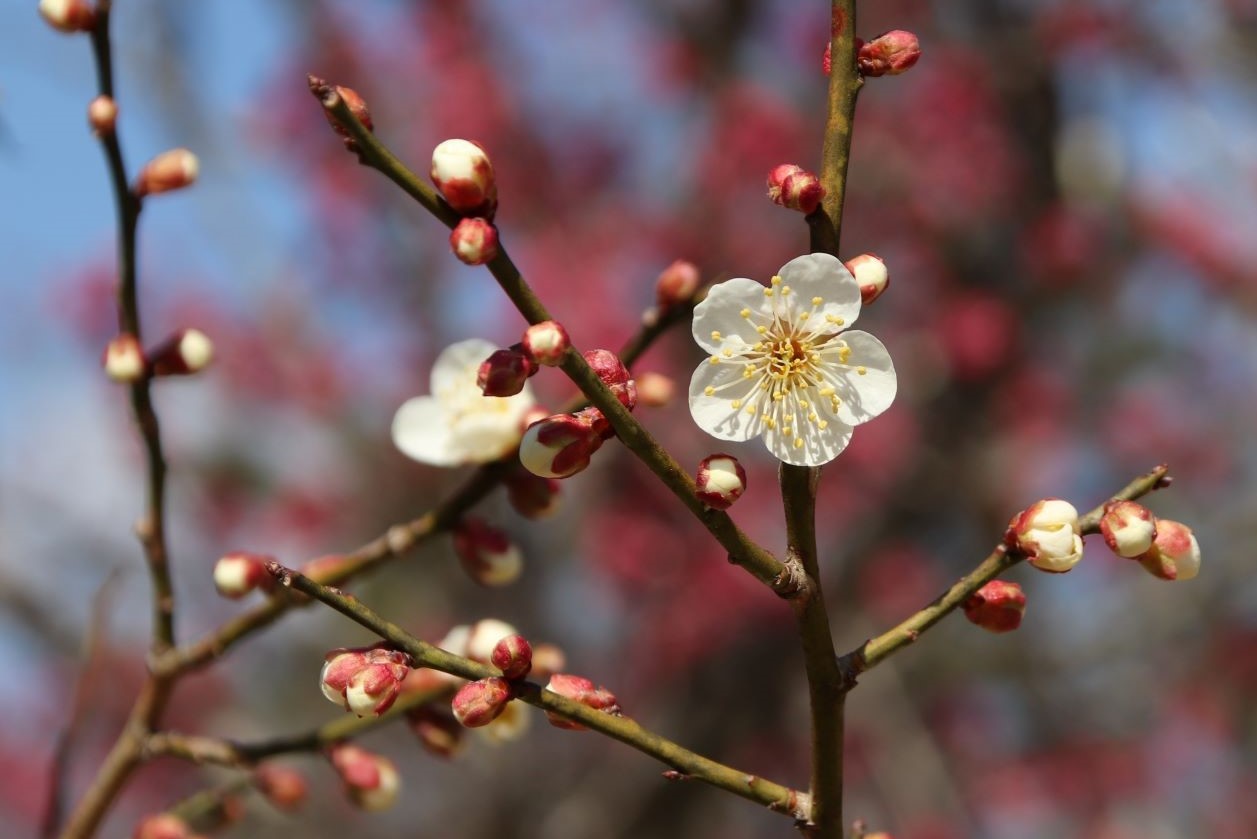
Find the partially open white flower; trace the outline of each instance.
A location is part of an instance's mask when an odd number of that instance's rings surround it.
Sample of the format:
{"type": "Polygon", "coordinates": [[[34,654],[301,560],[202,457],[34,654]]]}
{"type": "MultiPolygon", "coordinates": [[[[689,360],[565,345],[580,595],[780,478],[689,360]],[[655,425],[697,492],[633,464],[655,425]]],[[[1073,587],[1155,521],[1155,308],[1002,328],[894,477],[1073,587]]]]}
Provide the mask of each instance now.
{"type": "Polygon", "coordinates": [[[393,442],[404,454],[418,461],[438,466],[451,466],[492,461],[511,451],[520,441],[524,417],[536,402],[527,383],[519,393],[509,397],[486,397],[476,384],[479,367],[498,347],[486,341],[473,339],[450,345],[436,358],[431,377],[432,395],[415,397],[405,402],[397,411],[392,426],[393,442]]]}
{"type": "Polygon", "coordinates": [[[742,441],[762,435],[770,453],[788,464],[816,466],[832,460],[849,444],[854,426],[876,417],[888,408],[896,394],[897,378],[889,354],[879,340],[863,331],[843,331],[857,319],[862,304],[859,286],[843,263],[829,254],[811,254],[789,261],[767,287],[751,279],[737,278],[715,285],[695,310],[693,328],[694,339],[712,355],[692,376],[689,399],[692,416],[701,428],[721,440],[742,441]]]}

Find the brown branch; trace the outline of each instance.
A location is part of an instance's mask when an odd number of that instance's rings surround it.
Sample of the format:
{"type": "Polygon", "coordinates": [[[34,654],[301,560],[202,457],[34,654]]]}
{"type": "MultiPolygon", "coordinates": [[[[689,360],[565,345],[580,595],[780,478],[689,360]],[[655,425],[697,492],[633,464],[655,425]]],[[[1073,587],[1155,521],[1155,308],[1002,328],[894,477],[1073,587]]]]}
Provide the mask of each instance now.
{"type": "Polygon", "coordinates": [[[807,218],[812,234],[812,250],[838,256],[856,103],[863,81],[857,69],[855,43],[856,21],[856,0],[831,0],[831,71],[829,79],[827,119],[823,142],[820,178],[826,192],[820,209],[807,218]]]}
{"type": "MultiPolygon", "coordinates": [[[[865,672],[900,650],[912,644],[927,630],[960,606],[977,590],[1022,560],[1022,555],[1008,551],[1002,543],[994,549],[974,570],[959,580],[931,603],[892,629],[866,642],[860,647],[842,656],[840,664],[844,671],[856,675],[865,672]]],[[[1168,467],[1163,464],[1136,478],[1107,500],[1132,500],[1169,485],[1168,467]]],[[[1106,504],[1102,503],[1079,518],[1080,529],[1084,535],[1098,532],[1099,522],[1106,504]]]]}
{"type": "MultiPolygon", "coordinates": [[[[521,682],[516,687],[518,700],[577,722],[653,757],[679,772],[798,819],[808,820],[810,807],[807,795],[711,760],[643,728],[632,719],[599,711],[544,689],[535,683],[521,682]]],[[[472,680],[501,675],[496,668],[455,655],[416,638],[378,615],[357,600],[273,563],[270,569],[282,583],[320,601],[375,633],[409,655],[416,666],[427,667],[472,680]]]]}

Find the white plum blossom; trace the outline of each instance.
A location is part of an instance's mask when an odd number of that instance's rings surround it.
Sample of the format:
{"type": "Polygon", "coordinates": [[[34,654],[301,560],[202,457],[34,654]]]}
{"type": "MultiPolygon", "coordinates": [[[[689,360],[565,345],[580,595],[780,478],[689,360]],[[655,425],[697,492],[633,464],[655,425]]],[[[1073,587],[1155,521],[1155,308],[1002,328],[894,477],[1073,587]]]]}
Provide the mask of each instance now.
{"type": "Polygon", "coordinates": [[[827,254],[811,254],[789,261],[767,287],[751,279],[737,278],[715,285],[694,312],[693,331],[696,342],[712,355],[694,371],[688,396],[694,421],[709,434],[723,440],[744,441],[761,434],[768,449],[776,458],[793,465],[817,466],[833,460],[849,444],[854,426],[872,419],[890,407],[898,384],[891,358],[880,340],[862,331],[844,331],[857,319],[861,306],[861,290],[850,272],[837,258],[827,254]]]}
{"type": "Polygon", "coordinates": [[[528,383],[519,393],[509,397],[484,396],[477,384],[479,366],[499,348],[484,340],[472,339],[453,344],[441,352],[432,368],[431,395],[411,398],[398,409],[392,424],[392,438],[397,448],[414,460],[438,466],[454,466],[492,461],[511,451],[519,442],[525,415],[533,408],[535,401],[528,383]]]}

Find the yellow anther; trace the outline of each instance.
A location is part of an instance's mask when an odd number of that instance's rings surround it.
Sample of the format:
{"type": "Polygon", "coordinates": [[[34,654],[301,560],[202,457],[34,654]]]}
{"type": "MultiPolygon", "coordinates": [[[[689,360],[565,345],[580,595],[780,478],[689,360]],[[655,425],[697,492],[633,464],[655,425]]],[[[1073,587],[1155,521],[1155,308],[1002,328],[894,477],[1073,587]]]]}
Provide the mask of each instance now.
{"type": "Polygon", "coordinates": [[[720,358],[717,356],[712,356],[709,360],[709,364],[715,365],[720,362],[720,358]]]}
{"type": "Polygon", "coordinates": [[[819,430],[825,430],[828,426],[828,421],[822,420],[817,423],[819,430]]]}
{"type": "Polygon", "coordinates": [[[827,387],[820,390],[819,393],[822,397],[832,397],[835,393],[835,389],[831,387],[827,387]]]}
{"type": "Polygon", "coordinates": [[[782,283],[782,279],[779,275],[775,275],[771,278],[771,282],[774,287],[782,283]]]}
{"type": "Polygon", "coordinates": [[[867,374],[867,368],[862,365],[856,368],[857,374],[862,376],[867,374]]]}
{"type": "Polygon", "coordinates": [[[800,321],[804,321],[808,319],[811,313],[808,312],[801,312],[798,317],[800,321]]]}
{"type": "Polygon", "coordinates": [[[788,295],[791,291],[791,287],[787,285],[781,288],[781,293],[784,295],[788,295]]]}
{"type": "Polygon", "coordinates": [[[766,288],[764,291],[764,295],[767,297],[772,297],[774,293],[774,289],[770,288],[766,288]]]}
{"type": "Polygon", "coordinates": [[[703,393],[707,396],[712,396],[715,394],[715,390],[714,386],[706,386],[703,393]]]}
{"type": "Polygon", "coordinates": [[[765,334],[768,330],[766,326],[762,325],[756,327],[757,334],[765,334]]]}
{"type": "Polygon", "coordinates": [[[807,416],[808,421],[814,423],[818,420],[818,415],[814,412],[809,412],[807,416]]]}
{"type": "Polygon", "coordinates": [[[734,410],[740,409],[742,405],[742,401],[734,399],[730,404],[734,410]]]}
{"type": "Polygon", "coordinates": [[[719,331],[713,330],[711,333],[711,340],[721,340],[722,336],[719,331]]]}
{"type": "Polygon", "coordinates": [[[746,408],[746,413],[752,415],[756,414],[756,407],[753,405],[748,405],[746,408]]]}
{"type": "Polygon", "coordinates": [[[793,445],[795,449],[802,448],[804,444],[804,439],[796,437],[793,442],[793,445]]]}
{"type": "Polygon", "coordinates": [[[785,394],[779,391],[774,393],[772,397],[774,401],[780,401],[785,398],[785,394]]]}
{"type": "Polygon", "coordinates": [[[823,297],[817,296],[812,298],[811,302],[813,306],[820,306],[823,302],[823,297]]]}
{"type": "Polygon", "coordinates": [[[732,350],[729,348],[723,348],[720,354],[727,358],[732,357],[732,350]]]}
{"type": "Polygon", "coordinates": [[[799,407],[806,410],[809,406],[809,402],[806,400],[799,400],[799,407]]]}
{"type": "Polygon", "coordinates": [[[764,419],[765,426],[770,430],[775,429],[776,425],[775,421],[772,417],[768,417],[764,419]]]}

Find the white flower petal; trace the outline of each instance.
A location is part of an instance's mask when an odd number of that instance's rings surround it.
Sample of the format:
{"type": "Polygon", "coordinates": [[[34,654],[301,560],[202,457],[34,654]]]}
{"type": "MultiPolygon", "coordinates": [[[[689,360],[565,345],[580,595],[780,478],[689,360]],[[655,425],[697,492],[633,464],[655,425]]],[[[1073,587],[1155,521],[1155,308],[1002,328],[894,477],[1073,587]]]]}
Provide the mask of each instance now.
{"type": "Polygon", "coordinates": [[[717,354],[727,346],[737,346],[736,342],[731,344],[726,339],[731,336],[740,337],[743,342],[753,344],[759,339],[754,326],[771,318],[765,294],[765,286],[753,280],[745,278],[735,278],[716,285],[711,288],[706,298],[695,307],[692,329],[695,340],[703,349],[712,354],[717,354]],[[741,311],[749,309],[752,314],[750,318],[741,317],[741,311]],[[717,340],[712,337],[713,331],[723,336],[717,340]]]}
{"type": "Polygon", "coordinates": [[[841,401],[838,412],[839,419],[847,424],[856,425],[870,420],[884,412],[892,403],[897,391],[897,376],[888,352],[880,340],[864,331],[843,332],[840,339],[852,349],[844,370],[835,370],[831,383],[841,401]],[[861,367],[865,372],[860,375],[861,367]]]}
{"type": "Polygon", "coordinates": [[[464,390],[468,386],[475,388],[476,377],[480,364],[499,348],[490,342],[480,339],[469,339],[448,346],[439,354],[433,366],[430,383],[432,393],[439,395],[454,390],[464,390]]]}
{"type": "Polygon", "coordinates": [[[715,364],[705,361],[699,365],[692,376],[689,393],[689,402],[692,415],[697,425],[709,434],[720,439],[734,441],[743,441],[757,435],[760,430],[761,417],[757,414],[748,413],[745,406],[734,407],[730,404],[734,400],[745,400],[755,387],[756,379],[743,378],[741,364],[724,362],[715,364]],[[709,386],[716,392],[709,396],[706,390],[709,386]]]}
{"type": "Polygon", "coordinates": [[[783,266],[779,273],[783,286],[791,288],[789,298],[793,302],[796,312],[810,312],[806,324],[798,323],[801,328],[805,326],[817,332],[824,331],[827,322],[839,329],[849,327],[858,318],[861,307],[861,296],[858,284],[841,261],[829,254],[815,253],[796,258],[783,266]],[[823,301],[813,307],[812,301],[817,298],[823,301]]]}
{"type": "Polygon", "coordinates": [[[397,448],[414,460],[438,466],[456,466],[462,461],[454,446],[448,417],[436,398],[429,396],[419,396],[408,400],[397,410],[392,424],[391,435],[397,448]]]}
{"type": "Polygon", "coordinates": [[[793,428],[791,434],[783,434],[779,425],[776,430],[764,430],[764,441],[770,453],[787,464],[804,466],[820,466],[834,459],[844,450],[851,440],[853,429],[840,422],[830,421],[825,429],[806,421],[793,428]],[[802,446],[796,446],[796,440],[803,440],[802,446]]]}
{"type": "Polygon", "coordinates": [[[450,437],[451,450],[457,455],[456,463],[484,463],[494,460],[511,451],[520,441],[522,433],[519,422],[511,423],[508,415],[501,412],[486,412],[467,413],[451,426],[450,437]]]}

